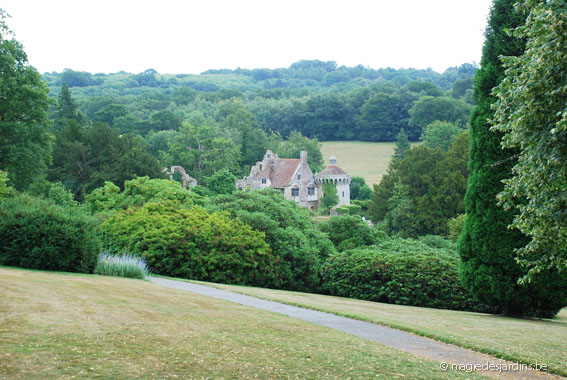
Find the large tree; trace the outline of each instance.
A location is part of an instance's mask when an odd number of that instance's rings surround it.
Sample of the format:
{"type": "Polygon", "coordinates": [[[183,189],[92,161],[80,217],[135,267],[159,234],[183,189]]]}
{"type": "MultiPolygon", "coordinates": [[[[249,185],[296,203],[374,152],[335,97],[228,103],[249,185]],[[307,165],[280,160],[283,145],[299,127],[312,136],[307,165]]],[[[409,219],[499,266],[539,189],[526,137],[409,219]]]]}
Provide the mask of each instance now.
{"type": "Polygon", "coordinates": [[[48,115],[50,103],[48,95],[48,89],[35,68],[29,65],[26,54],[21,43],[14,38],[14,34],[8,27],[5,21],[8,15],[0,8],[0,170],[7,171],[10,179],[17,189],[25,189],[34,181],[43,177],[51,156],[51,136],[49,132],[49,124],[48,115]]]}
{"type": "Polygon", "coordinates": [[[564,1],[550,0],[546,2],[527,0],[520,4],[523,10],[530,13],[525,26],[518,31],[528,40],[525,53],[520,57],[506,59],[507,72],[497,91],[496,123],[495,129],[505,133],[503,141],[504,148],[520,148],[518,160],[513,169],[513,177],[508,180],[500,199],[507,207],[519,210],[512,224],[530,238],[529,243],[518,251],[524,264],[528,264],[530,279],[549,265],[563,271],[567,268],[567,95],[565,90],[567,83],[567,61],[564,56],[567,49],[567,7],[564,1]]]}
{"type": "Polygon", "coordinates": [[[466,219],[463,231],[459,241],[459,251],[461,258],[461,277],[464,284],[481,302],[498,307],[508,315],[552,315],[564,304],[565,296],[551,292],[550,277],[541,276],[531,284],[524,285],[518,284],[518,280],[525,273],[515,260],[514,250],[526,244],[527,240],[520,231],[507,229],[514,217],[513,213],[498,206],[496,196],[503,188],[502,180],[510,177],[516,151],[501,148],[502,133],[491,131],[490,120],[495,117],[491,107],[495,100],[491,90],[504,78],[504,69],[499,56],[518,56],[522,54],[525,44],[524,40],[507,32],[525,23],[525,16],[514,9],[514,0],[495,0],[490,14],[480,68],[475,77],[474,96],[476,105],[471,118],[469,165],[470,173],[465,201],[466,219]]]}

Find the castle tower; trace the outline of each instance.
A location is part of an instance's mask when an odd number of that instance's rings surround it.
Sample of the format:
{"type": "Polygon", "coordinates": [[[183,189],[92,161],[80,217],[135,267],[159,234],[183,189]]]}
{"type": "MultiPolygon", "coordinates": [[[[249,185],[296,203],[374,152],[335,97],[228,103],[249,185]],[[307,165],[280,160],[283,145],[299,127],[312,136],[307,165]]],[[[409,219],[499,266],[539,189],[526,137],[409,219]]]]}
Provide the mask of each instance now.
{"type": "Polygon", "coordinates": [[[351,176],[347,174],[344,170],[337,166],[337,159],[333,155],[329,160],[329,165],[316,176],[316,180],[318,184],[331,183],[335,184],[338,198],[338,206],[345,204],[350,205],[350,190],[351,176]]]}

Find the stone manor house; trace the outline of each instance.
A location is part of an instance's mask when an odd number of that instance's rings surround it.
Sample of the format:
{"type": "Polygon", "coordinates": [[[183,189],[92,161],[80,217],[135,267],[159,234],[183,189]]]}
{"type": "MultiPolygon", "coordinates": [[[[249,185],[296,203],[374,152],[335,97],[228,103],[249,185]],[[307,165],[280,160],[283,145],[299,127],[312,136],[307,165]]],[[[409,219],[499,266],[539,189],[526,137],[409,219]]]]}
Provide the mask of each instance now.
{"type": "Polygon", "coordinates": [[[350,188],[351,176],[338,167],[334,156],[330,158],[328,166],[315,176],[307,162],[307,151],[301,151],[299,159],[281,159],[269,149],[263,159],[251,168],[250,175],[242,180],[237,181],[237,189],[261,189],[270,187],[281,190],[285,198],[295,201],[302,206],[311,209],[317,208],[323,195],[323,183],[332,183],[337,187],[338,205],[350,204],[350,188]]]}

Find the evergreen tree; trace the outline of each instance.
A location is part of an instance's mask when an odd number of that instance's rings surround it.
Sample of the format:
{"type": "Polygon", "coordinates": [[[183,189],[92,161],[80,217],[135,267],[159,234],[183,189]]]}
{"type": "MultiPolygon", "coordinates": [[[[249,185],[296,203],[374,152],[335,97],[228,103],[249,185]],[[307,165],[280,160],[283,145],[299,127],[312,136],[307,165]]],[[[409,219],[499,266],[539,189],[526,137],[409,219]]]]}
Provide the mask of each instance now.
{"type": "Polygon", "coordinates": [[[402,128],[396,136],[396,143],[394,155],[393,157],[396,158],[402,158],[405,156],[406,152],[410,150],[411,146],[408,137],[403,128],[402,128]]]}
{"type": "Polygon", "coordinates": [[[523,270],[515,260],[514,250],[521,247],[527,243],[525,236],[518,231],[508,229],[514,218],[513,213],[498,206],[496,197],[503,189],[502,179],[510,178],[516,152],[508,149],[503,150],[501,146],[502,133],[491,131],[490,121],[494,116],[491,106],[495,101],[492,91],[504,78],[504,69],[499,56],[518,56],[522,54],[526,42],[507,32],[522,25],[525,20],[524,16],[516,11],[514,7],[515,0],[495,0],[490,15],[480,68],[475,75],[474,94],[476,106],[471,116],[469,165],[470,173],[465,201],[466,219],[463,232],[459,240],[459,253],[461,257],[461,278],[465,286],[482,302],[489,305],[500,307],[503,312],[509,315],[553,315],[557,310],[553,304],[553,295],[549,290],[549,279],[542,276],[530,284],[522,285],[518,284],[518,279],[523,276],[523,270]]]}
{"type": "Polygon", "coordinates": [[[77,107],[69,89],[65,82],[62,86],[61,91],[58,98],[58,111],[57,113],[58,119],[62,119],[77,120],[77,107]]]}

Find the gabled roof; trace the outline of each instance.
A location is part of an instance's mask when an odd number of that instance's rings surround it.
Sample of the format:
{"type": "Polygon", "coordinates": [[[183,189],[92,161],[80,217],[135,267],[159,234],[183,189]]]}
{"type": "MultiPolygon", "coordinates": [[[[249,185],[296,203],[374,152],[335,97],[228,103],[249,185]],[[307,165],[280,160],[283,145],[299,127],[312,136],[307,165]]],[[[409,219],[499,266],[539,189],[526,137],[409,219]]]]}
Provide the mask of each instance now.
{"type": "Polygon", "coordinates": [[[289,186],[291,183],[294,175],[299,167],[301,163],[300,159],[280,159],[278,158],[272,163],[266,167],[264,169],[259,175],[260,178],[269,178],[271,182],[271,187],[278,188],[283,188],[289,186]]]}

